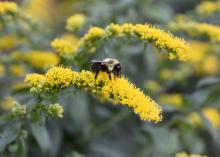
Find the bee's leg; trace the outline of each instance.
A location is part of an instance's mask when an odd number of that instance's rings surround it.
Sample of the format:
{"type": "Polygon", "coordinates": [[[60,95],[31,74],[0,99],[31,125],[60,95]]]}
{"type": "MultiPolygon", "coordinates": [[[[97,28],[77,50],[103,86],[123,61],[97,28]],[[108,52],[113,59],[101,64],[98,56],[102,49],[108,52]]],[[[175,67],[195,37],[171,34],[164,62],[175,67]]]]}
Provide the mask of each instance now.
{"type": "Polygon", "coordinates": [[[100,71],[96,71],[95,76],[95,81],[97,79],[99,72],[100,71]]]}
{"type": "Polygon", "coordinates": [[[111,72],[108,71],[109,78],[111,81],[111,72]]]}

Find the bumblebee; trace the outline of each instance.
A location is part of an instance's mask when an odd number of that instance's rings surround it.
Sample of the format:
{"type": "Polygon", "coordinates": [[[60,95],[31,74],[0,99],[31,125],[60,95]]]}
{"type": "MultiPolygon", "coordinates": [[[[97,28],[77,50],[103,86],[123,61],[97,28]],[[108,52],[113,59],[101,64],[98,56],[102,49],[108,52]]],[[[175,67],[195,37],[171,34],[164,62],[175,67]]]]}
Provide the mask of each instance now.
{"type": "Polygon", "coordinates": [[[121,66],[119,61],[115,59],[111,58],[105,58],[107,59],[99,60],[92,60],[91,63],[92,61],[91,67],[91,71],[95,73],[95,79],[97,79],[97,77],[100,71],[105,72],[109,75],[109,79],[111,80],[111,74],[115,75],[114,76],[114,78],[119,77],[121,77],[121,66]]]}

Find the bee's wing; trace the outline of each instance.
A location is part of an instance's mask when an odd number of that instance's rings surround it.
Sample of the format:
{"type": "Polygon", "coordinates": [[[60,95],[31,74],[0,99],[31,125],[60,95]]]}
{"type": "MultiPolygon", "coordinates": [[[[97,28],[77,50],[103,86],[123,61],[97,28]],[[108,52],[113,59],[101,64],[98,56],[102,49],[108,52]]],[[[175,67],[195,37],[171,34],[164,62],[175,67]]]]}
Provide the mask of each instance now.
{"type": "Polygon", "coordinates": [[[101,60],[93,60],[90,62],[95,63],[101,62],[101,60]]]}

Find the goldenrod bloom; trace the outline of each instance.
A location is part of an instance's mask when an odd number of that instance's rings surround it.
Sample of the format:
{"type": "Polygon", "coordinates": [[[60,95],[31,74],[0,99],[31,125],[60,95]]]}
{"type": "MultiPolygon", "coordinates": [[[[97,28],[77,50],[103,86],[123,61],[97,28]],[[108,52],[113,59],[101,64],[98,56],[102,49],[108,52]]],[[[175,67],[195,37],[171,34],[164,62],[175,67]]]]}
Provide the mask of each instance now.
{"type": "Polygon", "coordinates": [[[172,105],[177,107],[181,107],[183,104],[183,96],[181,94],[177,93],[173,93],[171,94],[164,94],[159,97],[159,101],[161,104],[165,104],[172,105]]]}
{"type": "Polygon", "coordinates": [[[31,51],[29,52],[24,54],[24,58],[23,59],[35,68],[42,69],[51,68],[49,67],[56,66],[59,62],[59,57],[51,52],[47,51],[31,51]]]}
{"type": "Polygon", "coordinates": [[[15,91],[30,87],[28,83],[21,81],[13,83],[10,85],[10,89],[13,91],[15,91]]]}
{"type": "Polygon", "coordinates": [[[39,85],[43,85],[46,80],[46,77],[44,75],[38,74],[32,73],[34,74],[27,74],[25,80],[25,82],[28,82],[31,86],[36,87],[39,85]]]}
{"type": "Polygon", "coordinates": [[[51,47],[61,56],[69,55],[70,54],[74,54],[76,51],[78,47],[78,45],[76,42],[75,44],[70,42],[70,41],[60,38],[61,39],[56,39],[51,42],[51,47]]]}
{"type": "Polygon", "coordinates": [[[156,81],[152,80],[148,80],[145,84],[145,87],[146,89],[155,93],[158,93],[161,89],[161,87],[156,81]]]}
{"type": "Polygon", "coordinates": [[[15,104],[15,100],[11,97],[6,97],[5,99],[0,102],[0,105],[1,109],[5,110],[6,111],[10,110],[14,105],[15,104]]]}
{"type": "Polygon", "coordinates": [[[46,80],[46,85],[49,89],[53,90],[51,89],[59,89],[67,87],[72,83],[73,83],[75,76],[75,71],[74,73],[71,69],[67,68],[59,67],[55,67],[50,69],[49,69],[47,73],[45,74],[46,80]]]}
{"type": "Polygon", "coordinates": [[[10,71],[13,76],[18,76],[16,77],[23,76],[24,75],[26,71],[24,66],[22,65],[11,65],[10,67],[10,71]]]}
{"type": "Polygon", "coordinates": [[[195,41],[190,41],[191,48],[188,54],[189,58],[188,56],[188,61],[191,63],[195,64],[200,62],[205,58],[206,54],[207,50],[208,52],[209,45],[207,43],[195,41]]]}
{"type": "Polygon", "coordinates": [[[101,28],[97,27],[91,27],[88,32],[88,33],[84,35],[83,40],[87,41],[91,41],[90,42],[96,39],[104,38],[105,36],[105,30],[101,28]]]}
{"type": "Polygon", "coordinates": [[[9,14],[14,14],[18,12],[18,7],[16,3],[14,2],[0,2],[0,15],[9,14]]]}
{"type": "Polygon", "coordinates": [[[6,50],[14,47],[14,45],[15,47],[17,43],[17,39],[16,36],[12,35],[4,35],[6,36],[2,36],[0,39],[0,50],[6,50]]]}
{"type": "Polygon", "coordinates": [[[180,152],[182,153],[178,153],[174,156],[177,157],[208,157],[206,155],[192,154],[188,154],[184,152],[180,152]]]}
{"type": "Polygon", "coordinates": [[[88,32],[88,33],[84,35],[81,40],[81,44],[79,48],[84,47],[84,46],[89,49],[93,48],[93,50],[95,46],[100,46],[103,42],[101,41],[105,41],[110,38],[115,37],[128,36],[132,36],[137,38],[143,41],[151,43],[151,42],[155,44],[157,48],[162,49],[166,49],[168,53],[169,58],[172,59],[186,60],[187,58],[186,53],[187,53],[189,49],[189,45],[183,40],[172,35],[171,34],[147,24],[136,24],[126,23],[121,25],[115,24],[111,24],[109,25],[104,29],[97,27],[91,27],[88,32]],[[97,41],[97,44],[94,44],[95,41],[97,41]]]}
{"type": "MultiPolygon", "coordinates": [[[[158,122],[162,120],[161,114],[162,110],[151,98],[145,95],[141,90],[137,88],[124,77],[118,78],[109,81],[108,75],[105,73],[100,73],[96,81],[93,73],[89,71],[85,71],[79,72],[72,71],[68,68],[58,67],[54,67],[47,72],[44,77],[46,81],[43,83],[43,87],[46,91],[51,90],[49,91],[61,89],[69,86],[73,84],[80,88],[84,88],[98,95],[103,98],[112,102],[116,104],[120,103],[121,104],[133,108],[134,112],[139,115],[142,120],[147,120],[151,121],[158,122]]],[[[30,74],[26,77],[25,81],[33,85],[31,86],[36,86],[37,82],[41,83],[43,81],[38,81],[30,74]]],[[[32,74],[33,76],[37,74],[32,74]]]]}
{"type": "Polygon", "coordinates": [[[209,55],[205,57],[203,61],[199,64],[198,65],[196,68],[196,72],[201,75],[215,75],[219,73],[220,69],[219,66],[220,68],[220,62],[218,56],[213,55],[209,55]]]}
{"type": "Polygon", "coordinates": [[[67,19],[66,24],[66,29],[70,31],[74,31],[83,27],[85,23],[86,18],[84,14],[75,14],[73,15],[67,19]]]}
{"type": "MultiPolygon", "coordinates": [[[[207,108],[202,109],[202,113],[207,120],[208,120],[212,127],[212,128],[217,129],[219,129],[220,127],[220,114],[218,110],[214,108],[210,107],[205,107],[207,108]]],[[[190,122],[196,126],[200,127],[204,125],[203,124],[201,116],[197,112],[193,112],[189,114],[188,117],[189,122],[190,122]]]]}
{"type": "Polygon", "coordinates": [[[220,11],[220,3],[218,0],[217,2],[211,1],[205,1],[203,2],[196,7],[196,12],[199,14],[205,15],[209,15],[218,11],[220,11]]]}
{"type": "Polygon", "coordinates": [[[175,31],[180,32],[178,31],[182,32],[182,31],[187,33],[189,36],[194,37],[198,37],[203,36],[207,37],[210,41],[215,42],[220,42],[220,27],[213,25],[205,23],[200,23],[192,21],[180,21],[178,22],[174,22],[170,23],[170,28],[174,30],[175,31]]]}
{"type": "Polygon", "coordinates": [[[5,72],[5,68],[3,64],[0,64],[0,77],[3,76],[4,76],[5,72]]]}
{"type": "Polygon", "coordinates": [[[208,107],[206,109],[205,107],[202,111],[202,112],[207,119],[211,124],[211,126],[215,129],[219,129],[220,127],[220,115],[218,110],[214,108],[208,107]]]}
{"type": "Polygon", "coordinates": [[[54,10],[54,4],[53,0],[33,0],[26,2],[24,6],[22,7],[22,11],[26,14],[30,15],[34,20],[40,20],[45,22],[49,24],[51,23],[53,19],[52,15],[56,12],[54,12],[55,8],[54,10]]]}

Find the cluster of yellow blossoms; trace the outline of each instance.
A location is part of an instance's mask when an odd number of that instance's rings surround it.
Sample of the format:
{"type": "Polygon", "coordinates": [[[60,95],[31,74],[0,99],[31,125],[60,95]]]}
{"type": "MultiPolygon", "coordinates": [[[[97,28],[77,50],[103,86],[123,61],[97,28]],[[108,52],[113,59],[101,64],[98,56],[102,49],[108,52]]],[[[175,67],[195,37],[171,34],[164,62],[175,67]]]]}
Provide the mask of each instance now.
{"type": "Polygon", "coordinates": [[[174,156],[177,157],[208,157],[206,155],[192,154],[188,154],[184,152],[180,153],[178,153],[174,156]]]}
{"type": "Polygon", "coordinates": [[[203,2],[196,7],[196,12],[199,14],[205,15],[209,15],[218,11],[220,11],[220,3],[219,1],[213,2],[215,1],[205,1],[203,2]]]}
{"type": "Polygon", "coordinates": [[[18,7],[16,3],[14,2],[8,2],[4,1],[6,2],[0,2],[0,15],[10,14],[14,14],[18,12],[18,7]]]}
{"type": "MultiPolygon", "coordinates": [[[[187,55],[186,55],[189,49],[189,45],[183,40],[179,38],[175,37],[171,34],[164,31],[148,24],[136,24],[126,23],[121,25],[117,24],[111,24],[109,25],[104,29],[97,27],[91,27],[88,32],[88,33],[83,36],[80,41],[77,49],[73,49],[69,48],[68,50],[73,52],[68,52],[73,54],[74,53],[79,52],[80,49],[87,48],[85,49],[93,53],[95,48],[99,46],[104,42],[101,41],[105,41],[113,37],[119,37],[126,36],[135,37],[145,42],[153,43],[155,44],[157,48],[167,50],[169,58],[172,59],[186,60],[187,59],[187,55]]],[[[63,49],[60,49],[58,45],[64,45],[62,40],[58,41],[56,38],[51,44],[53,48],[57,51],[62,54],[61,51],[64,53],[67,51],[63,49]]],[[[69,46],[64,46],[67,47],[71,47],[69,46]]]]}
{"type": "Polygon", "coordinates": [[[67,19],[66,24],[66,29],[70,31],[74,31],[78,29],[82,28],[85,23],[86,18],[84,14],[75,14],[73,15],[67,19]]]}
{"type": "Polygon", "coordinates": [[[139,115],[142,120],[147,120],[151,121],[158,122],[162,120],[161,114],[162,110],[152,99],[144,94],[141,90],[137,88],[124,77],[118,78],[109,81],[108,75],[105,73],[100,73],[97,79],[95,79],[94,74],[89,71],[75,72],[68,68],[58,67],[54,67],[49,70],[45,75],[35,74],[27,74],[25,81],[31,84],[33,88],[40,88],[46,91],[57,91],[63,88],[65,88],[71,85],[75,85],[79,88],[83,88],[90,91],[91,93],[95,93],[105,100],[109,100],[115,104],[121,103],[119,104],[125,105],[133,109],[135,113],[139,115]]]}
{"type": "MultiPolygon", "coordinates": [[[[220,114],[218,110],[214,108],[210,107],[207,107],[202,110],[202,113],[207,120],[208,120],[212,127],[212,128],[217,129],[219,129],[220,127],[220,114]]],[[[201,116],[197,112],[193,112],[189,114],[188,117],[189,122],[190,122],[194,125],[199,127],[202,126],[203,126],[203,124],[201,116]]]]}
{"type": "Polygon", "coordinates": [[[26,62],[32,66],[33,67],[39,69],[44,69],[49,68],[53,66],[56,66],[59,62],[59,57],[51,52],[49,51],[40,51],[34,50],[36,51],[29,51],[28,53],[16,52],[13,53],[12,56],[14,60],[22,60],[26,62]]]}
{"type": "Polygon", "coordinates": [[[197,37],[204,36],[208,38],[211,42],[220,42],[220,27],[213,25],[205,23],[200,23],[192,21],[177,21],[179,22],[174,22],[170,23],[170,27],[173,31],[180,32],[182,31],[186,33],[190,36],[193,37],[197,37]]]}

